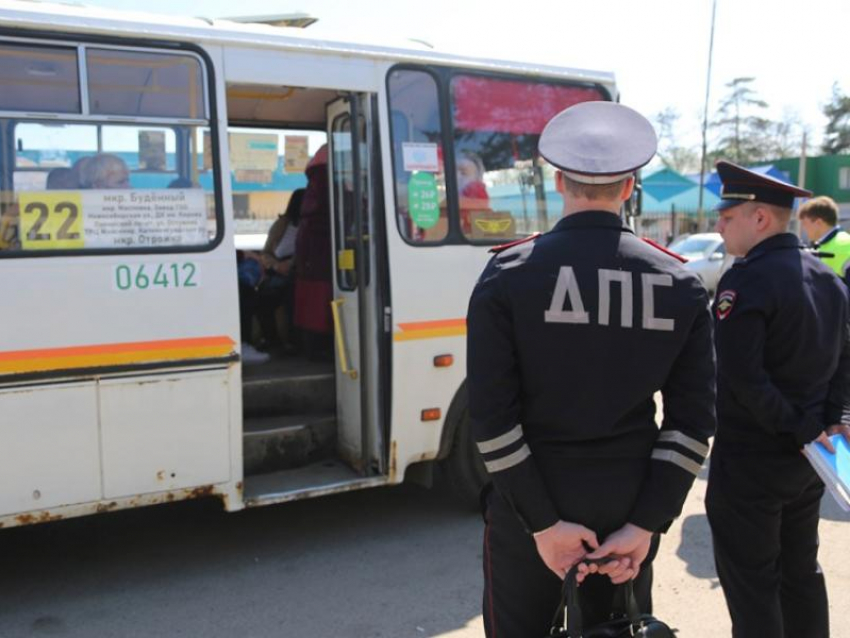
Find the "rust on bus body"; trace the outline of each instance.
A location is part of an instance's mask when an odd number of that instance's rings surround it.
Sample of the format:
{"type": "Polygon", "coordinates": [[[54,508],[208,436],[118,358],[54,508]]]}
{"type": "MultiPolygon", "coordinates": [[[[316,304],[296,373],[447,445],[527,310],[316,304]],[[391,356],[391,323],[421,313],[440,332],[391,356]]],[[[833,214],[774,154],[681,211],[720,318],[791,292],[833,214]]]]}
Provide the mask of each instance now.
{"type": "MultiPolygon", "coordinates": [[[[56,513],[49,510],[45,510],[34,513],[19,514],[13,518],[15,525],[20,526],[25,526],[61,520],[98,513],[105,513],[114,511],[183,500],[197,499],[216,496],[224,500],[226,495],[215,492],[215,485],[210,484],[192,488],[170,491],[166,493],[157,493],[137,496],[126,500],[104,502],[87,504],[81,507],[68,508],[68,513],[56,513]]],[[[6,523],[0,522],[0,528],[4,527],[6,523]]],[[[242,487],[241,481],[238,486],[241,493],[242,487]]]]}

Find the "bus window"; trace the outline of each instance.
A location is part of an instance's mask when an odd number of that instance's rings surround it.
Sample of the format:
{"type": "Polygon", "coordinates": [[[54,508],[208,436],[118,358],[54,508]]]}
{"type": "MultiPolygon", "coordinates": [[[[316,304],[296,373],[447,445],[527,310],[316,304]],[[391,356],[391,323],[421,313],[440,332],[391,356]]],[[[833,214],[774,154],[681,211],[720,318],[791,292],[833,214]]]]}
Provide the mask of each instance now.
{"type": "Polygon", "coordinates": [[[94,114],[124,115],[138,117],[165,117],[194,119],[205,118],[204,98],[202,69],[198,59],[191,56],[103,49],[88,49],[86,59],[90,112],[94,114]]]}
{"type": "MultiPolygon", "coordinates": [[[[17,108],[7,108],[0,120],[0,142],[7,161],[0,164],[0,256],[57,251],[97,251],[208,248],[220,234],[210,136],[198,58],[194,56],[80,48],[87,59],[89,85],[80,88],[78,77],[69,71],[46,72],[24,81],[24,87],[36,86],[41,101],[54,84],[90,98],[73,119],[39,117],[39,112],[48,110],[49,104],[24,102],[28,110],[16,115],[17,108]],[[112,75],[113,68],[124,69],[120,75],[112,75]],[[115,58],[114,68],[109,63],[110,55],[115,58]]],[[[57,55],[55,48],[10,46],[0,43],[0,59],[11,49],[15,55],[31,55],[30,65],[38,68],[57,55]]],[[[76,61],[76,50],[71,50],[72,59],[76,61]]]]}
{"type": "Polygon", "coordinates": [[[438,243],[444,241],[448,233],[448,219],[445,201],[445,176],[441,146],[442,128],[437,85],[433,76],[425,71],[398,69],[391,72],[388,81],[396,200],[397,222],[400,233],[407,241],[415,243],[438,243]]]}
{"type": "Polygon", "coordinates": [[[41,47],[22,45],[0,44],[0,87],[14,87],[14,90],[0,90],[0,111],[33,111],[57,113],[80,113],[81,107],[78,74],[77,50],[73,48],[41,47]]]}
{"type": "Polygon", "coordinates": [[[451,79],[451,100],[454,134],[454,144],[460,227],[467,240],[487,242],[503,242],[535,232],[544,232],[561,216],[563,203],[554,186],[554,169],[538,157],[537,146],[540,134],[548,121],[561,110],[579,102],[606,99],[597,87],[573,86],[460,74],[451,79]]]}

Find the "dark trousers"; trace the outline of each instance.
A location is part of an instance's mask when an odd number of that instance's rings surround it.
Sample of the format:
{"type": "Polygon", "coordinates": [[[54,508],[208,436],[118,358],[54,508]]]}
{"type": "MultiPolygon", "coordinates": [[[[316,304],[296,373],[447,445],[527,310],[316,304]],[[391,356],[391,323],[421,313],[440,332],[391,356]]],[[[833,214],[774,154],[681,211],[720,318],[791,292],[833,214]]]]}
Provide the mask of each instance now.
{"type": "Polygon", "coordinates": [[[295,328],[293,323],[294,279],[289,275],[280,275],[276,273],[268,276],[260,285],[257,291],[257,298],[256,313],[261,329],[263,337],[269,345],[279,345],[282,341],[277,328],[275,313],[278,307],[283,306],[286,318],[286,327],[289,332],[288,340],[295,342],[294,334],[295,328]]]}
{"type": "Polygon", "coordinates": [[[263,338],[271,345],[277,345],[281,341],[278,332],[275,319],[275,310],[283,304],[286,314],[287,328],[290,332],[289,341],[296,341],[293,317],[293,280],[290,276],[272,275],[257,288],[252,287],[243,283],[239,282],[239,300],[241,341],[250,343],[252,339],[253,317],[257,317],[263,338]]]}
{"type": "Polygon", "coordinates": [[[731,457],[716,449],[712,454],[706,501],[706,508],[712,532],[716,567],[732,620],[733,638],[827,638],[829,634],[827,595],[824,578],[817,561],[819,508],[824,487],[804,457],[796,453],[765,458],[731,457]]]}
{"type": "MultiPolygon", "coordinates": [[[[484,585],[483,615],[486,637],[491,638],[542,638],[548,634],[556,610],[560,602],[562,581],[546,567],[538,553],[532,536],[525,531],[512,509],[494,490],[487,499],[483,557],[484,585]]],[[[608,620],[611,611],[615,589],[607,576],[592,575],[578,588],[585,627],[608,620]]],[[[657,539],[634,584],[636,598],[642,611],[651,614],[652,561],[657,549],[657,539]]]]}
{"type": "Polygon", "coordinates": [[[250,344],[252,336],[253,318],[257,310],[258,304],[257,295],[256,291],[253,287],[240,282],[238,287],[239,295],[240,327],[241,341],[250,344]]]}

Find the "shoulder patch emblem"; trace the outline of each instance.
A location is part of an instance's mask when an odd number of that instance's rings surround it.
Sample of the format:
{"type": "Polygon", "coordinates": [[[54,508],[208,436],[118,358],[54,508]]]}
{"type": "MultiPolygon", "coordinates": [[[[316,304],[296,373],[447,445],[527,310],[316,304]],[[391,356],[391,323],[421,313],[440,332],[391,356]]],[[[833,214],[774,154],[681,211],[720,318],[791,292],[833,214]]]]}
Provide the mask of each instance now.
{"type": "Polygon", "coordinates": [[[722,320],[729,316],[733,308],[737,293],[732,290],[726,290],[719,293],[716,303],[716,315],[719,320],[722,320]]]}

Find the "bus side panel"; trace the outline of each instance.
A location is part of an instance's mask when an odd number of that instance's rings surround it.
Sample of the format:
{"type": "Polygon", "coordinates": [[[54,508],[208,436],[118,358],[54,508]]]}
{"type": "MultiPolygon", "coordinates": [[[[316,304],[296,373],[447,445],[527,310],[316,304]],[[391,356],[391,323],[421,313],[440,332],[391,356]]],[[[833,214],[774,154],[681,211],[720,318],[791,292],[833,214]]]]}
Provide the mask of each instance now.
{"type": "Polygon", "coordinates": [[[97,418],[97,390],[94,382],[57,387],[46,392],[37,388],[24,388],[0,391],[0,403],[3,407],[0,422],[0,510],[0,515],[31,511],[67,504],[98,500],[102,497],[97,418]]]}
{"type": "MultiPolygon", "coordinates": [[[[241,387],[238,363],[227,363],[239,349],[239,318],[229,179],[222,185],[224,241],[208,252],[76,255],[0,260],[0,296],[10,311],[0,334],[0,352],[11,357],[1,362],[2,384],[15,384],[17,376],[35,374],[56,379],[56,384],[45,380],[28,390],[0,388],[0,527],[219,493],[230,509],[241,509],[241,387]],[[182,364],[179,370],[151,371],[161,360],[166,367],[182,364]],[[158,272],[169,276],[167,285],[153,285],[158,272]],[[135,365],[141,368],[131,380],[126,375],[135,365]],[[82,376],[86,382],[65,383],[82,376]]],[[[224,100],[220,50],[211,51],[215,72],[217,101],[223,110],[224,100]]],[[[220,112],[211,125],[226,133],[226,113],[220,112]]],[[[226,137],[222,138],[222,153],[226,152],[226,137]]]]}
{"type": "MultiPolygon", "coordinates": [[[[243,493],[243,416],[242,393],[242,365],[230,365],[228,373],[228,388],[230,423],[229,436],[229,462],[231,479],[227,485],[216,488],[222,496],[226,511],[236,511],[244,508],[243,493]]],[[[217,106],[217,120],[212,125],[218,128],[220,147],[219,168],[224,177],[232,174],[229,154],[228,117],[226,91],[226,79],[225,49],[217,46],[207,46],[206,50],[213,62],[216,74],[215,95],[217,106]]],[[[235,229],[232,184],[231,179],[225,178],[222,182],[222,199],[224,210],[225,232],[224,239],[219,249],[224,251],[225,261],[232,258],[230,278],[221,284],[237,290],[235,259],[235,229]]],[[[231,303],[219,310],[228,315],[228,324],[231,328],[234,341],[240,334],[239,302],[237,294],[236,303],[231,303]]]]}
{"type": "Polygon", "coordinates": [[[394,457],[392,482],[402,481],[407,465],[421,461],[435,459],[438,454],[448,408],[466,376],[466,339],[465,318],[469,297],[476,280],[489,258],[486,248],[467,246],[412,246],[401,238],[396,217],[395,190],[389,124],[388,102],[384,92],[379,101],[384,192],[392,309],[392,375],[391,440],[394,457]],[[450,367],[438,368],[434,366],[434,356],[453,355],[454,364],[450,367]],[[422,421],[422,409],[438,408],[442,411],[440,420],[422,421]]]}
{"type": "Polygon", "coordinates": [[[226,370],[206,373],[195,373],[190,377],[171,376],[101,382],[100,392],[104,494],[105,498],[117,498],[134,495],[224,482],[230,480],[228,376],[226,370]]]}
{"type": "Polygon", "coordinates": [[[398,238],[398,231],[391,228],[388,233],[391,239],[389,253],[392,266],[393,333],[393,376],[392,437],[397,443],[397,467],[400,481],[407,464],[437,458],[446,417],[450,405],[466,376],[466,329],[465,320],[469,297],[476,279],[489,258],[484,249],[469,247],[420,248],[407,245],[398,238]],[[440,408],[441,420],[424,422],[421,417],[421,410],[440,408]],[[434,358],[439,355],[451,355],[454,363],[449,367],[435,367],[434,358]]]}
{"type": "Polygon", "coordinates": [[[224,51],[225,82],[233,82],[263,84],[280,84],[283,68],[287,86],[294,86],[336,89],[342,91],[360,91],[375,84],[377,64],[353,56],[348,58],[330,54],[323,56],[312,53],[302,53],[272,49],[229,47],[224,51]]]}

